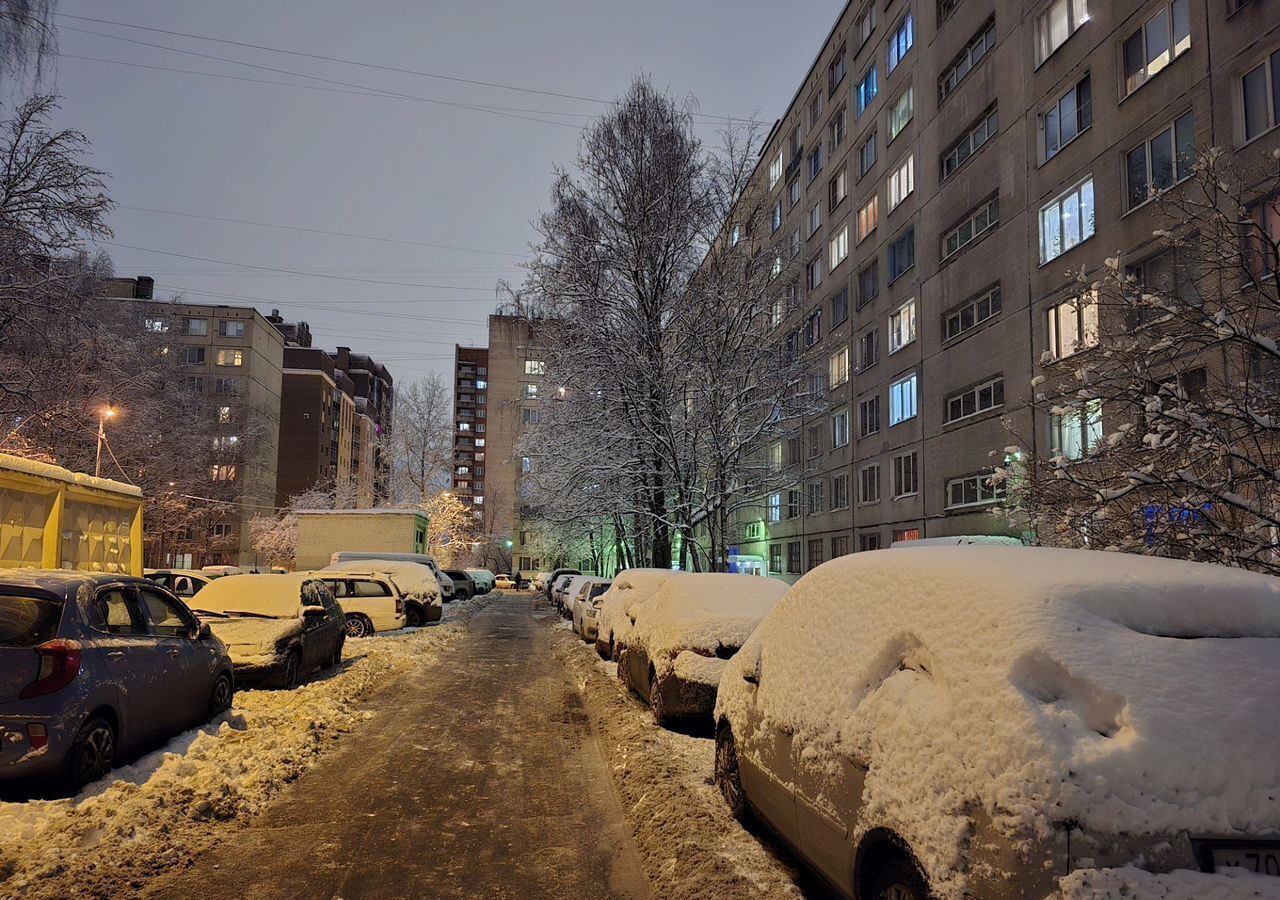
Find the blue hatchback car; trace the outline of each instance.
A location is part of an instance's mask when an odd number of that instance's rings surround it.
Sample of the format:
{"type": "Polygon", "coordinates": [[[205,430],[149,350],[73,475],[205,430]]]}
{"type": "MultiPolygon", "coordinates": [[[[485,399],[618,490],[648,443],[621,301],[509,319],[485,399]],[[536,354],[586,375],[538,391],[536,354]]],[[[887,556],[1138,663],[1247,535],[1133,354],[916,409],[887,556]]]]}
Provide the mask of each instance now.
{"type": "Polygon", "coordinates": [[[111,574],[66,571],[0,570],[0,782],[53,777],[74,790],[105,775],[121,756],[205,722],[230,707],[234,690],[233,667],[225,647],[176,596],[151,580],[111,574]]]}

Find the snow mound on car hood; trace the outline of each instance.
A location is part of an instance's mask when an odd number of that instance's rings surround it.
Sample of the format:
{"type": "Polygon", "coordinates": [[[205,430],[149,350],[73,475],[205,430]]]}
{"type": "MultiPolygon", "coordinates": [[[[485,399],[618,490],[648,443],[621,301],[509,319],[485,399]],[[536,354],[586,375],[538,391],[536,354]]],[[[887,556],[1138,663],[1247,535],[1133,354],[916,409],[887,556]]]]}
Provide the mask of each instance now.
{"type": "Polygon", "coordinates": [[[633,613],[638,607],[649,600],[667,579],[685,574],[666,569],[650,568],[625,569],[615,577],[609,590],[604,594],[598,620],[599,634],[607,641],[611,635],[620,639],[630,629],[629,614],[633,613]]]}
{"type": "Polygon", "coordinates": [[[1107,552],[969,546],[857,553],[820,566],[797,583],[731,663],[721,682],[717,712],[740,721],[752,706],[769,723],[791,729],[815,757],[842,751],[870,765],[865,788],[866,818],[898,826],[913,845],[937,852],[926,864],[933,871],[955,865],[975,807],[1007,834],[1048,833],[1054,823],[1072,819],[1099,833],[1232,835],[1280,833],[1280,718],[1275,715],[1280,653],[1280,579],[1225,568],[1107,552]],[[760,687],[749,687],[741,675],[754,668],[760,687]]]}
{"type": "Polygon", "coordinates": [[[762,619],[778,602],[791,586],[778,579],[736,574],[708,573],[690,574],[662,582],[655,596],[639,612],[628,642],[632,646],[643,646],[655,662],[662,661],[683,649],[698,649],[714,652],[720,647],[740,648],[762,619]]]}
{"type": "Polygon", "coordinates": [[[208,618],[201,620],[208,624],[216,636],[226,644],[233,657],[237,657],[237,651],[248,649],[261,650],[268,653],[272,651],[277,641],[301,630],[301,620],[296,618],[286,619],[244,617],[240,618],[208,618]]]}

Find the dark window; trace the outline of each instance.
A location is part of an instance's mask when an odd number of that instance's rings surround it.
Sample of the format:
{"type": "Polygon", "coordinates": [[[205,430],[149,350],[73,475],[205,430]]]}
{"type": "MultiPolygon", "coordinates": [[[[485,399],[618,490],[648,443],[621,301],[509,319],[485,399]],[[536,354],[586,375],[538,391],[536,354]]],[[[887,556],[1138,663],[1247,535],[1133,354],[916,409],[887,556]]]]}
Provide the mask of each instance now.
{"type": "Polygon", "coordinates": [[[999,285],[995,285],[959,308],[944,316],[944,340],[950,340],[986,321],[1001,311],[1001,294],[999,285]]]}
{"type": "Polygon", "coordinates": [[[880,533],[864,533],[859,535],[859,551],[870,551],[882,549],[881,538],[880,533]]]}
{"type": "Polygon", "coordinates": [[[978,63],[982,59],[993,49],[995,42],[995,22],[993,17],[977,33],[939,78],[939,99],[940,103],[950,96],[978,63]]]}
{"type": "Polygon", "coordinates": [[[53,638],[57,630],[64,604],[50,599],[25,596],[0,595],[0,647],[33,647],[53,638]]]}
{"type": "Polygon", "coordinates": [[[858,273],[858,308],[860,309],[875,300],[878,295],[879,286],[878,281],[878,261],[874,260],[869,265],[858,273]]]}
{"type": "Polygon", "coordinates": [[[892,283],[912,268],[915,264],[914,245],[914,230],[912,227],[889,245],[888,252],[888,282],[892,283]]]}
{"type": "Polygon", "coordinates": [[[847,286],[842,288],[831,300],[831,307],[832,311],[831,320],[831,327],[834,328],[841,324],[848,319],[849,311],[849,304],[848,289],[847,286]]]}
{"type": "Polygon", "coordinates": [[[787,574],[801,574],[801,544],[797,541],[787,543],[787,574]]]}

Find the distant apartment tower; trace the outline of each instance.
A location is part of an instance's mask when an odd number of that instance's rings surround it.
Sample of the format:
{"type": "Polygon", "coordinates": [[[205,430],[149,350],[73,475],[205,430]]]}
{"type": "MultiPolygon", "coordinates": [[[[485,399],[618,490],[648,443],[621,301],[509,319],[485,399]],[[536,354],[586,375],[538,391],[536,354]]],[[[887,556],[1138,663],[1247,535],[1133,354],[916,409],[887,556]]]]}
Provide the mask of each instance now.
{"type": "Polygon", "coordinates": [[[1117,4],[1096,0],[855,0],[844,8],[786,111],[766,140],[753,184],[769,194],[777,290],[770,319],[786,347],[810,356],[822,375],[829,413],[797,424],[793,437],[765,450],[794,476],[792,487],[764,498],[763,507],[740,521],[740,552],[765,557],[769,573],[793,578],[835,556],[922,537],[1010,532],[1010,523],[990,512],[1000,493],[989,477],[1012,439],[1004,419],[1037,450],[1076,454],[1103,432],[1103,410],[1067,418],[1035,416],[1025,403],[1032,379],[1098,340],[1097,305],[1075,302],[1079,290],[1068,270],[1096,272],[1116,253],[1141,278],[1171,278],[1171,262],[1152,232],[1163,225],[1149,199],[1151,187],[1170,187],[1188,174],[1187,156],[1204,147],[1223,147],[1254,166],[1280,144],[1280,20],[1274,2],[1238,0],[1151,0],[1117,4]]]}
{"type": "Polygon", "coordinates": [[[354,353],[347,347],[340,347],[329,354],[336,370],[349,377],[354,388],[355,418],[352,446],[352,474],[359,486],[360,506],[371,506],[387,497],[391,458],[384,446],[393,426],[394,382],[389,371],[367,354],[354,353]]]}
{"type": "Polygon", "coordinates": [[[472,511],[491,549],[490,563],[505,565],[528,576],[538,569],[539,562],[526,547],[531,536],[524,530],[521,478],[530,471],[530,462],[517,453],[523,431],[538,420],[546,363],[533,341],[527,318],[496,313],[488,318],[489,339],[487,348],[455,347],[455,450],[453,488],[472,511]]]}
{"type": "Polygon", "coordinates": [[[228,462],[213,464],[208,482],[197,485],[175,485],[175,492],[207,511],[204,535],[190,529],[169,538],[167,563],[193,565],[226,564],[254,566],[255,560],[248,524],[257,514],[269,514],[275,505],[284,353],[284,339],[268,320],[251,307],[154,301],[152,279],[147,277],[111,279],[107,284],[106,297],[147,302],[156,313],[155,326],[170,331],[188,390],[208,402],[215,447],[226,448],[228,462]]]}

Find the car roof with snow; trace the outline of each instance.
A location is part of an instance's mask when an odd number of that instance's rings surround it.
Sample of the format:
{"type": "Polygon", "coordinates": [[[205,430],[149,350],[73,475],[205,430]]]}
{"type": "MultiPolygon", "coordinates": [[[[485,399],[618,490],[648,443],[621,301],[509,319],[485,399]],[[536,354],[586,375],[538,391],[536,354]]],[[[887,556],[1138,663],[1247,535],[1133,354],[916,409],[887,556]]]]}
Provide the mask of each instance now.
{"type": "Polygon", "coordinates": [[[439,593],[439,581],[432,570],[426,564],[401,560],[367,559],[361,559],[331,564],[316,572],[318,576],[331,577],[338,573],[370,572],[392,576],[397,586],[408,592],[416,592],[439,593]]]}
{"type": "Polygon", "coordinates": [[[631,643],[643,643],[651,652],[665,652],[684,647],[741,647],[760,621],[782,598],[790,588],[789,584],[779,579],[742,574],[714,573],[684,573],[680,577],[664,580],[654,596],[639,612],[630,639],[631,643]]]}
{"type": "Polygon", "coordinates": [[[84,584],[110,584],[115,583],[138,584],[155,587],[156,583],[148,578],[131,576],[119,573],[95,572],[61,569],[12,568],[14,569],[0,569],[0,590],[7,588],[21,588],[45,593],[64,600],[70,597],[84,584]]]}
{"type": "Polygon", "coordinates": [[[252,574],[214,580],[202,590],[193,605],[199,609],[216,613],[245,612],[277,618],[291,618],[299,616],[302,603],[302,586],[307,582],[320,580],[320,573],[297,573],[293,574],[252,574]]]}
{"type": "Polygon", "coordinates": [[[723,677],[717,714],[756,712],[815,748],[842,749],[879,773],[867,781],[868,803],[878,803],[894,792],[916,798],[917,814],[942,820],[962,813],[950,803],[976,800],[994,817],[1044,826],[1074,818],[1087,828],[1138,834],[1183,831],[1280,831],[1280,718],[1275,715],[1276,684],[1280,684],[1280,578],[1212,565],[1098,551],[968,546],[857,553],[828,562],[803,577],[764,621],[723,677]],[[950,784],[949,799],[911,787],[925,781],[950,784]],[[743,673],[754,667],[759,686],[744,687],[743,673]]]}

